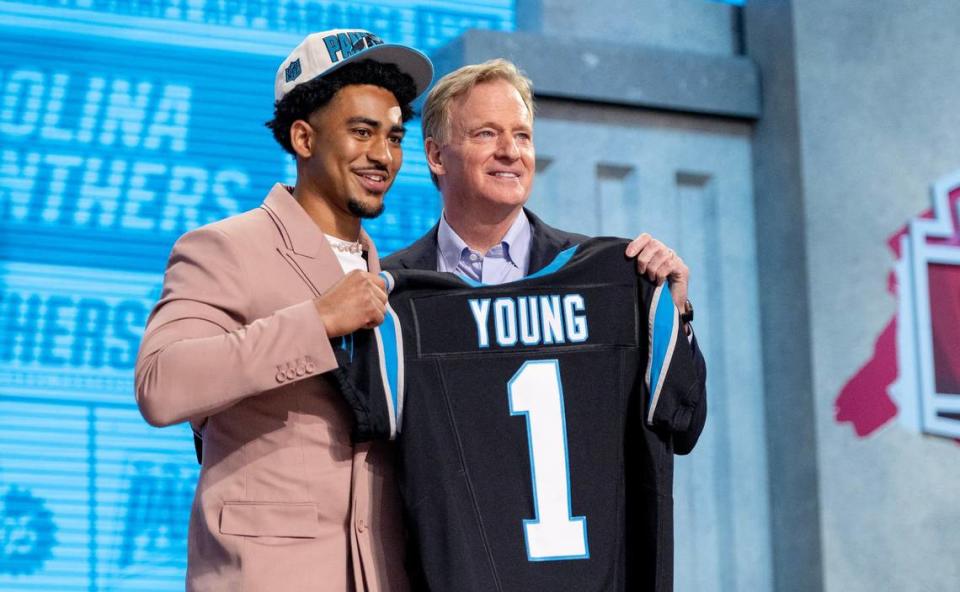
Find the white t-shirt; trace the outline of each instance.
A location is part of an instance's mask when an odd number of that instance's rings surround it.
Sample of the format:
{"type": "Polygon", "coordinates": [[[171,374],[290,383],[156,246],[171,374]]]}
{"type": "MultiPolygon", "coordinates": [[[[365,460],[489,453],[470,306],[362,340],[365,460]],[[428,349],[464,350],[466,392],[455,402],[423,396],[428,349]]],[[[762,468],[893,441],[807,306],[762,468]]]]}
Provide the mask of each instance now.
{"type": "Polygon", "coordinates": [[[327,239],[343,270],[344,274],[346,274],[353,270],[368,271],[367,262],[363,257],[361,252],[356,251],[352,252],[336,248],[339,245],[348,246],[354,244],[349,241],[345,241],[331,235],[325,234],[326,239],[327,239]]]}

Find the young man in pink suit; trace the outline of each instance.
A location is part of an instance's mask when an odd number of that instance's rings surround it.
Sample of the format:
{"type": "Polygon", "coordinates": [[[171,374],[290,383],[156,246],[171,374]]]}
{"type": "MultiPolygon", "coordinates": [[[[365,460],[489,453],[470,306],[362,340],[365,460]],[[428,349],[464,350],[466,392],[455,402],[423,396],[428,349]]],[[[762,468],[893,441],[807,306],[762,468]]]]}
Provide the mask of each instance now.
{"type": "Polygon", "coordinates": [[[146,421],[159,427],[189,420],[202,439],[202,468],[190,520],[187,591],[401,591],[409,588],[403,568],[402,526],[394,483],[391,450],[383,444],[351,444],[351,413],[324,373],[337,366],[330,340],[382,322],[386,300],[375,246],[361,228],[361,217],[376,217],[401,164],[403,125],[412,115],[410,103],[427,88],[433,75],[430,61],[417,50],[385,43],[367,31],[337,30],[309,35],[282,64],[275,79],[276,112],[269,125],[279,143],[297,159],[297,186],[275,185],[259,208],[189,232],[174,245],[165,277],[163,292],[147,324],[136,365],[136,397],[146,421]]]}

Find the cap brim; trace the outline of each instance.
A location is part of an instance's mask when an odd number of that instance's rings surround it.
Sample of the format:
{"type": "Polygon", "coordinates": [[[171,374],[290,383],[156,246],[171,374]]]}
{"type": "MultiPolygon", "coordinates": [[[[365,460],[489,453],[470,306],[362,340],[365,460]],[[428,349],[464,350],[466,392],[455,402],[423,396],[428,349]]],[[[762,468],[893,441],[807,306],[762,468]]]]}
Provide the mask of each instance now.
{"type": "Polygon", "coordinates": [[[416,88],[416,98],[423,94],[429,87],[432,81],[434,72],[433,65],[427,56],[421,52],[407,46],[396,44],[383,44],[368,48],[341,61],[320,75],[325,76],[350,63],[369,59],[384,63],[393,63],[403,72],[411,76],[416,88]]]}

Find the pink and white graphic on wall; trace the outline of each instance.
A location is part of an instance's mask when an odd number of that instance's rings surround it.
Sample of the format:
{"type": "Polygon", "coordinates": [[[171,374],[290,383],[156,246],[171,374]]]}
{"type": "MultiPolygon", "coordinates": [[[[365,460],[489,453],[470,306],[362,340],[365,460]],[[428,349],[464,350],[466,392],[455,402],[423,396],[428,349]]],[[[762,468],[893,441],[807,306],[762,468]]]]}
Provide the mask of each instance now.
{"type": "Polygon", "coordinates": [[[915,432],[960,439],[960,170],[936,182],[932,189],[932,206],[890,237],[888,244],[895,256],[895,263],[888,282],[888,290],[897,297],[898,311],[881,332],[875,344],[873,355],[845,384],[835,402],[837,422],[850,422],[858,436],[865,437],[896,417],[900,423],[915,432]]]}

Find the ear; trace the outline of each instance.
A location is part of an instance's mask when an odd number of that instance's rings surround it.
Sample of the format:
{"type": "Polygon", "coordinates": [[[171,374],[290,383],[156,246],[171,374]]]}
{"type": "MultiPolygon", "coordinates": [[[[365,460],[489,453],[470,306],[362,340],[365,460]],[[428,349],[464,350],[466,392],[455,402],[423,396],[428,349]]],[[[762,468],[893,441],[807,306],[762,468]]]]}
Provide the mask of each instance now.
{"type": "Polygon", "coordinates": [[[430,169],[433,174],[439,177],[445,175],[445,170],[442,162],[441,147],[439,143],[431,136],[425,139],[424,146],[427,162],[430,169]]]}
{"type": "Polygon", "coordinates": [[[312,127],[304,120],[297,120],[291,124],[290,133],[290,137],[291,145],[295,153],[300,157],[306,159],[312,156],[312,152],[315,140],[315,133],[312,127]]]}

